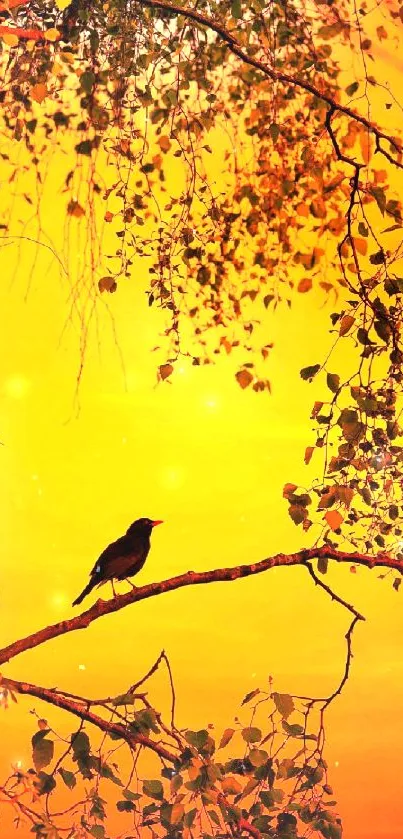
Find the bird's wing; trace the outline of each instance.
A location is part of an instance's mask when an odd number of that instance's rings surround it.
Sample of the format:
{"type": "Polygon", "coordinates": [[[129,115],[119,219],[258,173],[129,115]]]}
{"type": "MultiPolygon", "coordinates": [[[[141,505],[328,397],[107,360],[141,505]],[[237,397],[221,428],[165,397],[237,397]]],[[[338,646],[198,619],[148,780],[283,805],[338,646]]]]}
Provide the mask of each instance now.
{"type": "Polygon", "coordinates": [[[125,578],[130,570],[138,565],[141,567],[148,553],[149,546],[140,544],[134,545],[133,539],[125,535],[109,545],[103,552],[98,559],[93,568],[91,574],[94,579],[99,578],[103,580],[114,578],[125,578]]]}
{"type": "Polygon", "coordinates": [[[112,560],[117,559],[118,557],[130,554],[130,544],[127,536],[121,536],[120,539],[116,539],[116,542],[112,542],[101,554],[98,558],[91,572],[91,576],[98,576],[107,570],[108,566],[112,560]]]}

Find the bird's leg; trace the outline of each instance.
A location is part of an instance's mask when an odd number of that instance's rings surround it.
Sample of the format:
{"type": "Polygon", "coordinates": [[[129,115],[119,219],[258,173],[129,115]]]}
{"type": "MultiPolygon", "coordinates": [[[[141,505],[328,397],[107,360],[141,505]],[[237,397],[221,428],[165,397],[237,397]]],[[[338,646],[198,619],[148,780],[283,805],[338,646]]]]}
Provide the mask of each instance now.
{"type": "Polygon", "coordinates": [[[111,583],[113,592],[114,599],[117,596],[116,593],[114,585],[113,579],[111,579],[111,583]]]}
{"type": "Polygon", "coordinates": [[[131,582],[128,578],[126,578],[128,583],[131,585],[132,589],[137,589],[137,586],[131,582]]]}

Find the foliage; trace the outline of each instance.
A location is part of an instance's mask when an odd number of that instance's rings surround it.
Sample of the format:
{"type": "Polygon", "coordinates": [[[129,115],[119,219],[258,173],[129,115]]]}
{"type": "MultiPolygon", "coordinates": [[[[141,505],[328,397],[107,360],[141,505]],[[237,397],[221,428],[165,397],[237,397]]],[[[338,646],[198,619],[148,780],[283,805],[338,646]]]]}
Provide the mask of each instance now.
{"type": "MultiPolygon", "coordinates": [[[[300,371],[307,382],[326,380],[312,413],[317,439],[306,449],[305,462],[320,453],[322,477],[307,490],[285,490],[292,520],[306,530],[316,521],[323,540],[332,546],[347,538],[354,547],[370,550],[394,549],[400,557],[401,532],[399,515],[402,454],[397,399],[402,380],[401,336],[403,279],[399,276],[401,205],[393,187],[402,164],[401,140],[387,131],[397,104],[378,78],[369,73],[370,62],[376,66],[377,45],[391,40],[402,15],[392,5],[385,7],[387,26],[368,14],[365,0],[351,14],[350,4],[281,2],[228,0],[180,8],[155,0],[54,3],[10,0],[13,16],[3,28],[3,67],[6,81],[1,98],[2,131],[11,144],[1,154],[14,191],[34,207],[39,239],[43,239],[38,195],[56,146],[74,156],[76,164],[65,173],[67,223],[87,229],[86,258],[79,269],[64,268],[75,288],[73,310],[83,296],[81,320],[89,317],[86,299],[119,291],[120,284],[140,272],[150,305],[164,310],[169,318],[164,332],[167,360],[158,367],[160,380],[171,379],[178,355],[188,356],[194,365],[210,363],[218,353],[234,354],[238,385],[258,391],[271,389],[263,364],[273,349],[260,325],[265,309],[275,310],[281,301],[291,305],[293,289],[303,295],[316,288],[338,305],[331,315],[332,349],[325,362],[317,360],[300,371]],[[362,65],[351,80],[342,69],[351,48],[362,65]],[[348,344],[351,363],[346,375],[338,371],[337,352],[348,344]],[[102,237],[113,233],[117,243],[114,253],[102,253],[102,237]],[[371,96],[381,121],[371,119],[371,96]],[[24,146],[27,166],[21,167],[20,146],[24,146]],[[27,167],[31,167],[31,189],[27,187],[27,167]],[[316,515],[308,508],[316,502],[316,515]]],[[[3,236],[10,236],[12,201],[3,211],[3,236]]]]}
{"type": "Polygon", "coordinates": [[[46,720],[38,719],[38,730],[32,739],[32,769],[14,771],[2,790],[16,806],[17,820],[28,820],[37,839],[57,839],[63,835],[107,839],[118,824],[119,836],[139,836],[147,827],[153,837],[189,838],[196,835],[209,839],[244,832],[252,836],[288,838],[303,836],[308,828],[311,836],[340,839],[342,831],[327,773],[327,766],[323,754],[323,710],[326,700],[298,699],[272,691],[253,690],[242,700],[242,720],[236,717],[233,726],[217,737],[211,724],[204,730],[177,729],[173,721],[167,726],[145,696],[130,689],[126,694],[94,702],[111,721],[118,721],[126,733],[141,733],[158,744],[162,735],[172,754],[150,775],[150,763],[146,761],[140,745],[127,756],[127,743],[111,733],[96,746],[82,726],[68,738],[50,729],[46,720]]]}

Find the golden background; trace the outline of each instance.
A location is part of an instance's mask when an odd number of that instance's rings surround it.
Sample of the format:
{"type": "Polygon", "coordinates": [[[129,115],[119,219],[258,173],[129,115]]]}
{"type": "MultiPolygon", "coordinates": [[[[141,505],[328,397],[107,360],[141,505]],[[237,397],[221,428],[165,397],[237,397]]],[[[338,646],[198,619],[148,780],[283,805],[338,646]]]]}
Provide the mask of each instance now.
{"type": "MultiPolygon", "coordinates": [[[[156,355],[152,352],[161,323],[158,314],[147,306],[145,275],[123,284],[110,300],[125,368],[124,375],[109,315],[101,306],[90,336],[77,403],[75,388],[80,361],[80,327],[68,319],[68,286],[60,277],[48,253],[41,248],[31,281],[27,276],[34,245],[23,243],[20,252],[15,244],[1,249],[1,419],[0,430],[2,562],[0,580],[1,645],[75,613],[70,604],[85,583],[100,551],[141,515],[165,520],[153,534],[151,555],[135,583],[142,584],[181,573],[255,561],[278,551],[290,552],[313,541],[290,521],[281,491],[286,481],[307,485],[315,474],[316,452],[309,467],[303,465],[304,447],[312,443],[309,416],[314,399],[323,397],[324,385],[303,383],[299,368],[320,361],[329,345],[329,305],[319,293],[297,297],[291,310],[280,308],[275,315],[266,314],[267,339],[276,345],[266,365],[273,395],[242,392],[234,378],[232,359],[220,359],[216,367],[195,368],[179,363],[170,383],[156,384],[156,355]]],[[[232,720],[245,693],[273,678],[276,691],[326,696],[339,682],[344,667],[347,614],[316,588],[303,568],[280,569],[236,582],[184,589],[146,601],[95,622],[88,630],[57,639],[12,661],[3,674],[92,696],[117,694],[142,675],[164,647],[171,661],[178,699],[178,724],[197,728],[213,722],[219,732],[232,720]]],[[[353,664],[348,684],[328,712],[326,755],[346,839],[390,839],[403,836],[401,777],[403,685],[402,675],[403,617],[401,595],[392,590],[391,579],[378,581],[379,572],[360,569],[353,575],[348,566],[330,569],[327,581],[368,618],[355,629],[353,664]]],[[[18,761],[30,765],[30,739],[37,725],[27,710],[34,708],[51,723],[58,713],[28,698],[2,712],[1,771],[3,778],[18,761]]],[[[47,197],[42,211],[48,225],[62,213],[63,200],[59,194],[47,197]]],[[[11,835],[2,824],[1,839],[11,835]]],[[[99,596],[111,596],[107,586],[99,596]]]]}

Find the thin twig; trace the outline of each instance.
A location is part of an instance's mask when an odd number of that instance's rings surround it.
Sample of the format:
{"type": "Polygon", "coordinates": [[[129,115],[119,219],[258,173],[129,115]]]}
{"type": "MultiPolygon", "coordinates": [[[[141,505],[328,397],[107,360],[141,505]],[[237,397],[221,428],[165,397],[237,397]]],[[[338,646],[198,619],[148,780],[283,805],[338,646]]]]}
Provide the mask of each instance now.
{"type": "Polygon", "coordinates": [[[338,595],[326,584],[317,576],[311,564],[308,562],[304,564],[315,584],[319,586],[327,592],[330,596],[332,600],[337,602],[353,614],[357,620],[361,620],[364,621],[365,619],[352,605],[338,595]]]}

